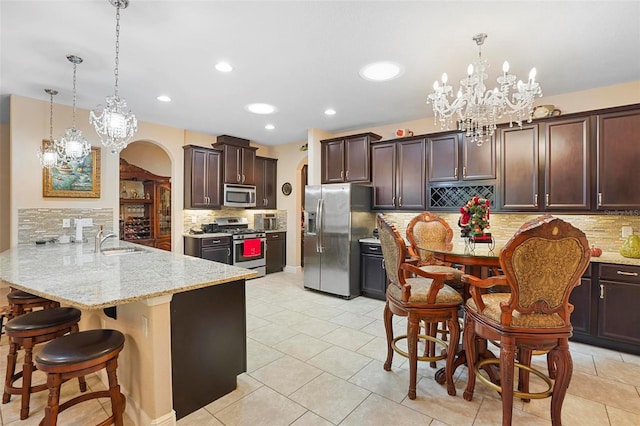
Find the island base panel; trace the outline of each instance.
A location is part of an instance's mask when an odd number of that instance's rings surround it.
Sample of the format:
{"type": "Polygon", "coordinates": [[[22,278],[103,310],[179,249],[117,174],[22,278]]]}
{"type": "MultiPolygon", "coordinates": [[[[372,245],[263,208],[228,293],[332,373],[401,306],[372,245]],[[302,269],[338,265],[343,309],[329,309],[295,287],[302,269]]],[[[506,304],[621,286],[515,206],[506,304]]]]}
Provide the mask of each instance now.
{"type": "Polygon", "coordinates": [[[174,294],[171,304],[171,344],[173,405],[177,419],[184,417],[235,389],[237,385],[237,375],[246,371],[246,323],[245,284],[244,280],[240,280],[186,292],[174,294]]]}

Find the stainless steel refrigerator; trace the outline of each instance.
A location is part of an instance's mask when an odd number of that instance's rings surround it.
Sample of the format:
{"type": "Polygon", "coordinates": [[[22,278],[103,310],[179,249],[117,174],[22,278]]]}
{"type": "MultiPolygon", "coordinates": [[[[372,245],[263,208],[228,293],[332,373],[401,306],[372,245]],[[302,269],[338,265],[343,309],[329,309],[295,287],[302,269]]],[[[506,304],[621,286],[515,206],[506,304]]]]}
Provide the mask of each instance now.
{"type": "Polygon", "coordinates": [[[304,245],[304,287],[348,298],[360,295],[359,272],[360,254],[359,239],[371,236],[375,226],[375,213],[371,213],[371,187],[354,184],[326,184],[314,186],[306,186],[304,213],[305,222],[304,245]]]}

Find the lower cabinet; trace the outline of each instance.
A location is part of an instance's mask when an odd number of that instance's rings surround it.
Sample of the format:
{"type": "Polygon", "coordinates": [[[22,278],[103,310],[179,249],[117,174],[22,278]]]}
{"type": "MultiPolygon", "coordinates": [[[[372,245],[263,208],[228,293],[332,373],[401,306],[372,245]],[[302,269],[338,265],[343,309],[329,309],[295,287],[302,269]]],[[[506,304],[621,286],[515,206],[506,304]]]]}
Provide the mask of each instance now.
{"type": "Polygon", "coordinates": [[[386,272],[384,266],[384,261],[380,244],[368,243],[360,242],[361,254],[360,283],[361,295],[382,300],[385,300],[387,280],[386,272]]]}
{"type": "Polygon", "coordinates": [[[184,236],[184,253],[188,255],[227,264],[232,264],[231,251],[231,236],[209,237],[196,237],[184,236]]]}
{"type": "Polygon", "coordinates": [[[572,340],[640,355],[640,326],[640,312],[637,308],[640,302],[640,267],[636,266],[600,263],[592,263],[590,267],[591,277],[583,277],[581,286],[575,288],[570,297],[570,301],[574,306],[574,311],[571,317],[574,333],[572,340]]]}
{"type": "Polygon", "coordinates": [[[286,232],[266,232],[266,274],[283,271],[286,261],[286,232]]]}

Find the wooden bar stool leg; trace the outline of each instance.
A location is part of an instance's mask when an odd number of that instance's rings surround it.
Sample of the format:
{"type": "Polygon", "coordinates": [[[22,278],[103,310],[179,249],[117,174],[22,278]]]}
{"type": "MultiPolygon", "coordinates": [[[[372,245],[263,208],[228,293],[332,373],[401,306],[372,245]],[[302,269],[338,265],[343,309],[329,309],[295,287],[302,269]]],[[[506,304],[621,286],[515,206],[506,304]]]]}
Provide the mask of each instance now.
{"type": "Polygon", "coordinates": [[[32,344],[25,344],[24,349],[25,349],[24,360],[22,370],[23,375],[22,377],[21,402],[20,419],[23,420],[29,417],[29,410],[31,390],[32,375],[33,369],[32,354],[33,348],[32,344]]]}
{"type": "Polygon", "coordinates": [[[60,388],[62,383],[61,375],[57,374],[47,374],[47,386],[49,391],[44,419],[40,422],[40,426],[54,426],[57,424],[57,420],[59,409],[60,388]]]}
{"type": "Polygon", "coordinates": [[[109,395],[111,400],[112,410],[115,426],[123,426],[123,415],[125,407],[125,401],[121,394],[116,372],[117,366],[117,357],[107,362],[106,368],[108,377],[109,387],[109,395]]]}
{"type": "Polygon", "coordinates": [[[2,403],[5,404],[9,402],[12,395],[6,391],[11,385],[11,380],[15,373],[15,369],[17,358],[17,346],[15,343],[11,343],[9,352],[7,356],[7,362],[5,380],[5,384],[3,396],[2,403]]]}

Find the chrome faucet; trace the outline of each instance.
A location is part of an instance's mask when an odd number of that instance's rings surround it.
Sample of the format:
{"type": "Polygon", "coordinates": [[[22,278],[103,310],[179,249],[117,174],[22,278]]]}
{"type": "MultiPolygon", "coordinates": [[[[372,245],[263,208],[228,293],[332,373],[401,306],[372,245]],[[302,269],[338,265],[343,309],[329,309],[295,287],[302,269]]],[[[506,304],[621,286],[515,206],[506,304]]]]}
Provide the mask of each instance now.
{"type": "Polygon", "coordinates": [[[111,232],[105,235],[103,229],[102,225],[101,224],[99,232],[96,234],[95,239],[95,252],[98,253],[102,252],[102,246],[104,242],[108,239],[112,237],[117,237],[117,234],[111,232]]]}

